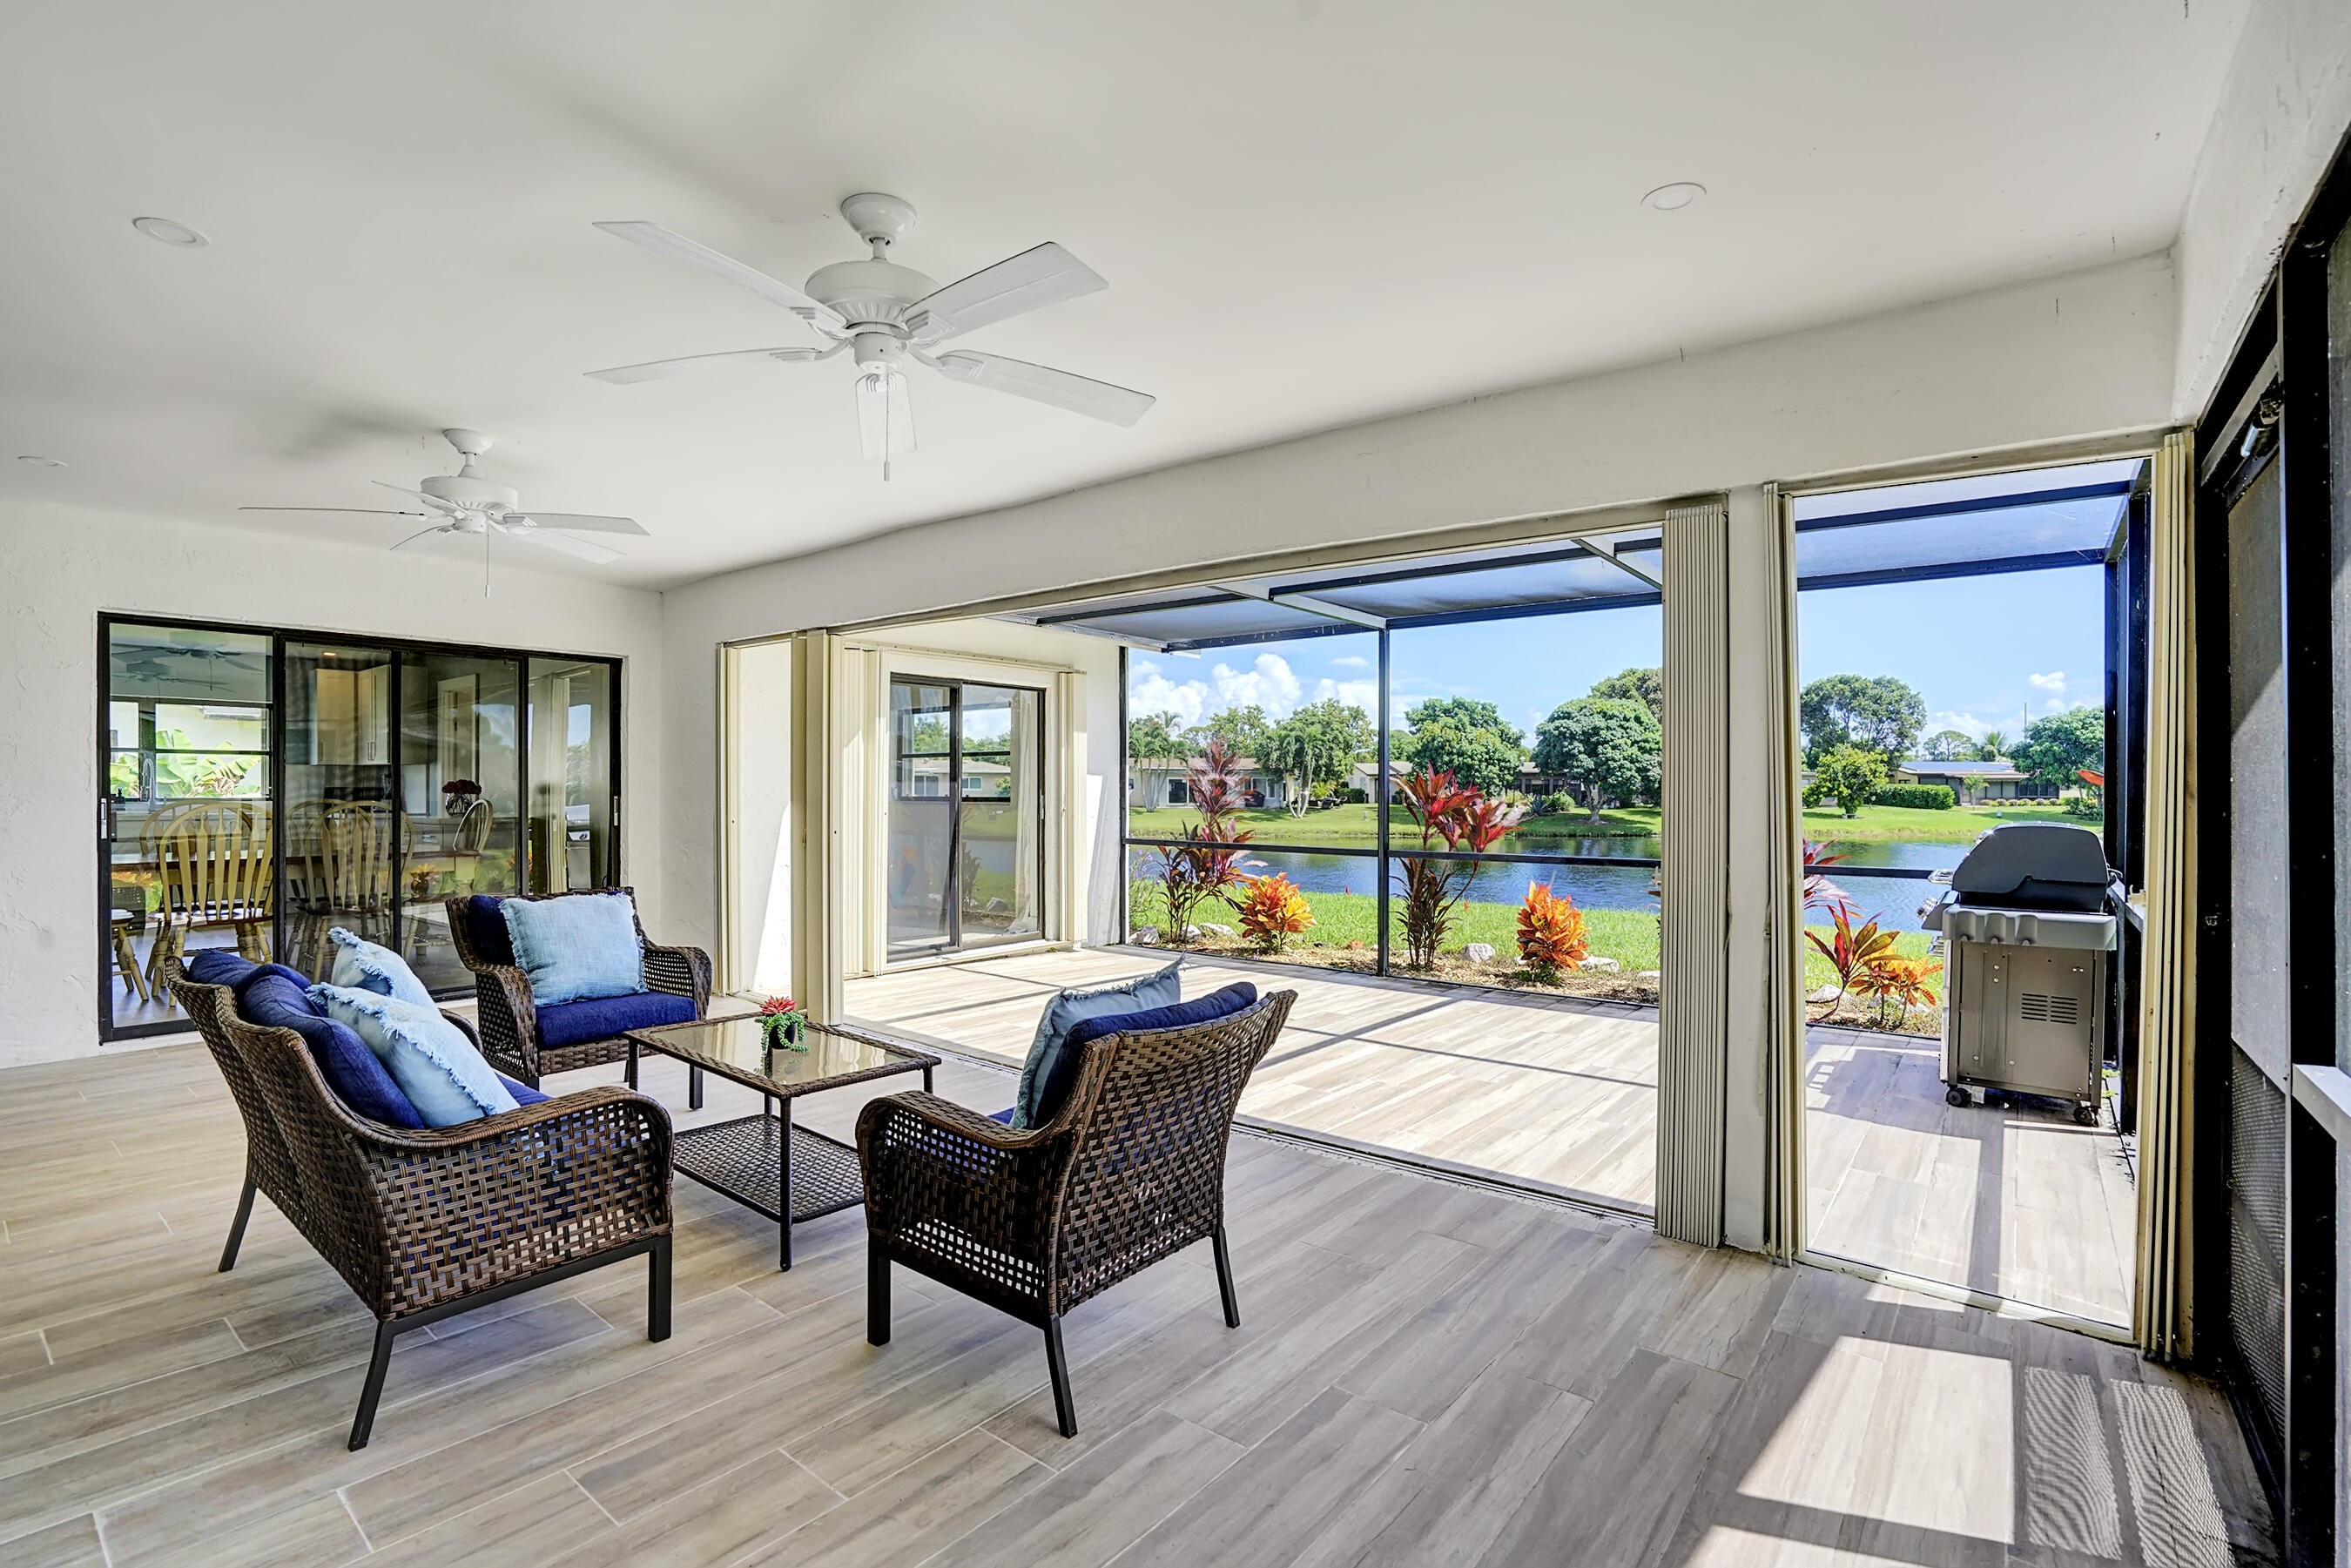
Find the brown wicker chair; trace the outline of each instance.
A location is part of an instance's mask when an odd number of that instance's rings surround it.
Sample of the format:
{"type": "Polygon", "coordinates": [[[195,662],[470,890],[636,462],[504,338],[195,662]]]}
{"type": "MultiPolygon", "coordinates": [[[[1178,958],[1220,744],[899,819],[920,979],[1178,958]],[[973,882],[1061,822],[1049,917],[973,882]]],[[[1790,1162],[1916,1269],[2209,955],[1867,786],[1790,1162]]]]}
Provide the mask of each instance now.
{"type": "MultiPolygon", "coordinates": [[[[620,1036],[554,1047],[541,1047],[537,1012],[528,977],[520,968],[485,954],[475,939],[466,896],[447,899],[445,905],[454,946],[460,960],[475,977],[479,1032],[485,1055],[496,1068],[536,1088],[543,1075],[625,1060],[629,1047],[620,1036]]],[[[712,985],[712,965],[707,954],[695,947],[655,946],[647,941],[640,921],[636,928],[643,947],[648,989],[691,998],[696,1019],[705,1015],[712,985]]],[[[504,898],[548,899],[617,892],[629,894],[634,910],[633,890],[625,887],[530,895],[499,895],[504,898]]],[[[703,1100],[699,1069],[692,1074],[691,1106],[699,1110],[703,1100]]]]}
{"type": "Polygon", "coordinates": [[[190,981],[172,971],[172,992],[197,1024],[244,1117],[249,1145],[246,1180],[219,1267],[233,1269],[256,1191],[267,1196],[378,1318],[373,1352],[348,1445],[355,1451],[367,1444],[395,1336],[483,1304],[641,1254],[648,1256],[648,1338],[662,1341],[671,1334],[672,1124],[659,1102],[617,1087],[598,1087],[449,1128],[396,1130],[352,1114],[327,1086],[301,1037],[291,1030],[254,1027],[237,1017],[230,989],[190,981]]]}
{"type": "Polygon", "coordinates": [[[1102,1037],[1085,1045],[1076,1087],[1049,1124],[1025,1133],[925,1092],[875,1099],[862,1109],[857,1129],[869,1226],[869,1342],[879,1346],[890,1341],[890,1265],[893,1260],[1043,1329],[1059,1427],[1066,1437],[1077,1432],[1060,1322],[1073,1307],[1196,1240],[1211,1239],[1227,1323],[1238,1328],[1239,1317],[1223,1223],[1224,1170],[1233,1116],[1244,1084],[1286,1020],[1296,993],[1280,991],[1228,1018],[1184,1028],[1102,1037]]]}

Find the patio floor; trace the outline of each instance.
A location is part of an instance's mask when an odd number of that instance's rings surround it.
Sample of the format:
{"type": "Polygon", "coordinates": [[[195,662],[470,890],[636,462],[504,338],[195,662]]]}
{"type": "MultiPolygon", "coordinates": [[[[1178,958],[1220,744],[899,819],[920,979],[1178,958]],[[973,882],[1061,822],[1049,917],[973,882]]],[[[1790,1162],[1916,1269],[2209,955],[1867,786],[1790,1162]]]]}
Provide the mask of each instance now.
{"type": "MultiPolygon", "coordinates": [[[[1629,1008],[1601,1012],[1549,999],[1187,956],[1183,993],[1195,997],[1238,979],[1300,993],[1289,1026],[1243,1096],[1242,1115],[1265,1125],[1525,1184],[1608,1207],[1650,1212],[1654,1197],[1656,1030],[1653,1012],[1629,1008]]],[[[2060,1112],[2013,1105],[1950,1108],[1944,1102],[1934,1040],[1820,1028],[1809,1034],[1807,1151],[1810,1247],[1815,1251],[2117,1325],[2130,1321],[2135,1201],[2126,1151],[2111,1127],[2078,1128],[2060,1112]]],[[[909,970],[848,983],[852,1016],[975,1055],[1016,1064],[1023,1060],[1045,1002],[1060,987],[1101,984],[1164,965],[1164,956],[1101,950],[1045,953],[909,970]]]]}
{"type": "MultiPolygon", "coordinates": [[[[1241,1113],[1259,1124],[1473,1172],[1496,1174],[1584,1201],[1646,1212],[1653,1207],[1656,1028],[1653,1013],[1627,1007],[1600,1013],[1556,1001],[1187,956],[1182,990],[1192,998],[1239,980],[1300,993],[1287,1027],[1243,1095],[1241,1113]]],[[[1108,951],[1044,953],[905,971],[848,982],[846,1009],[852,1017],[1016,1066],[1024,1060],[1045,1003],[1060,988],[1103,984],[1165,966],[1168,958],[1108,951]]]]}

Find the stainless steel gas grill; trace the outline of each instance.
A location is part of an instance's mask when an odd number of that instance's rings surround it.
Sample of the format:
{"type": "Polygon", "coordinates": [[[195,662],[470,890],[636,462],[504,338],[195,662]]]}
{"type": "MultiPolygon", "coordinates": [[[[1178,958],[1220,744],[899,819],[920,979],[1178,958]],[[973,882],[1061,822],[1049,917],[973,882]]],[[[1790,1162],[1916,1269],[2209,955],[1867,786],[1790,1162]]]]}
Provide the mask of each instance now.
{"type": "Polygon", "coordinates": [[[1950,1104],[1970,1104],[1974,1090],[1999,1090],[2070,1101],[2077,1122],[2094,1125],[2098,1116],[2106,1030],[2107,955],[2117,947],[2117,921],[2110,898],[2111,876],[2098,835],[2088,829],[2056,823],[2004,823],[1982,836],[1951,873],[1949,885],[1918,912],[1923,928],[1940,933],[1947,951],[1941,1066],[1950,1104]]]}

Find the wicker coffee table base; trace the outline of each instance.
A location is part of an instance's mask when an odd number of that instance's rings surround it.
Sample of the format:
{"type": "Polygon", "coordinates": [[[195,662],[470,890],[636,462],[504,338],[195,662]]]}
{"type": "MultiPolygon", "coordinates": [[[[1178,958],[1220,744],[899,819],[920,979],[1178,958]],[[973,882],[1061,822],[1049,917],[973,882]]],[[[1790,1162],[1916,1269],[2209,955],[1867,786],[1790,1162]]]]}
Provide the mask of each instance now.
{"type": "Polygon", "coordinates": [[[759,1114],[674,1132],[674,1169],[778,1224],[780,1268],[791,1268],[791,1226],[863,1204],[864,1195],[857,1152],[839,1141],[775,1115],[759,1114]],[[789,1132],[789,1159],[783,1158],[783,1135],[789,1132]],[[790,1199],[787,1217],[783,1197],[788,1191],[790,1199]]]}

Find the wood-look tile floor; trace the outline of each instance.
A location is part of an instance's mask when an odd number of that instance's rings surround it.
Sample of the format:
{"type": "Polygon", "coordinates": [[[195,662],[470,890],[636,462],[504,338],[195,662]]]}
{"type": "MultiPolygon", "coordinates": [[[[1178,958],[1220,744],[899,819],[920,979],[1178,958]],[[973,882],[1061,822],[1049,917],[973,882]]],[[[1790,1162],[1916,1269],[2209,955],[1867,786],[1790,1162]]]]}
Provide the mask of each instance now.
{"type": "MultiPolygon", "coordinates": [[[[1363,1147],[1406,1154],[1441,1167],[1499,1174],[1574,1198],[1646,1214],[1654,1207],[1657,1031],[1653,1011],[1625,1008],[1598,1009],[1548,998],[1347,976],[1301,967],[1231,964],[1190,956],[1185,962],[1183,994],[1192,998],[1245,978],[1262,990],[1290,988],[1300,995],[1282,1039],[1253,1076],[1240,1106],[1245,1118],[1363,1147]]],[[[1015,1064],[1024,1061],[1045,1003],[1059,988],[1122,979],[1165,965],[1168,957],[1101,950],[1046,953],[910,970],[848,982],[846,1005],[851,1015],[1015,1064]]]]}
{"type": "Polygon", "coordinates": [[[1806,1152],[1809,1244],[1813,1250],[2124,1327],[2131,1319],[2137,1213],[2131,1159],[2110,1121],[2084,1128],[2052,1103],[2011,1103],[1951,1107],[1945,1102],[1938,1040],[1838,1029],[1814,1029],[1808,1038],[1806,1152]]]}
{"type": "MultiPolygon", "coordinates": [[[[674,1339],[645,1342],[642,1265],[580,1277],[402,1340],[370,1448],[344,1450],[369,1326],[337,1278],[264,1202],[233,1274],[214,1268],[242,1169],[241,1125],[205,1052],[190,1043],[0,1073],[0,1563],[347,1563],[1215,1564],[1968,1564],[2272,1562],[2257,1488],[2220,1396],[2107,1343],[1822,1271],[1667,1243],[1637,1226],[1244,1134],[1234,1142],[1228,1199],[1245,1326],[1224,1328],[1204,1248],[1176,1257],[1077,1312],[1068,1322],[1081,1435],[1056,1435],[1037,1332],[901,1273],[894,1343],[864,1343],[862,1216],[853,1210],[803,1228],[799,1268],[779,1275],[765,1222],[681,1180],[674,1339]]],[[[990,1110],[1009,1097],[1008,1071],[957,1061],[939,1074],[942,1092],[990,1110]]],[[[846,1131],[864,1091],[803,1103],[820,1127],[846,1131]]],[[[741,1113],[749,1096],[716,1083],[704,1117],[741,1113]]],[[[646,1087],[682,1107],[683,1070],[664,1066],[646,1087]]]]}

